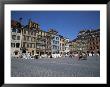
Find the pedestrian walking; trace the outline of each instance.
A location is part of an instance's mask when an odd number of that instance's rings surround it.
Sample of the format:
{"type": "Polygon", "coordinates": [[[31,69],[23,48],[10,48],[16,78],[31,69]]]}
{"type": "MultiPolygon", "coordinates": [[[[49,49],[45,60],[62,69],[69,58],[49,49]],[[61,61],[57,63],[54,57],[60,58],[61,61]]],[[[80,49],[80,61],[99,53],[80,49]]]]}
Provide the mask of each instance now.
{"type": "Polygon", "coordinates": [[[52,55],[50,55],[50,58],[52,58],[52,55]]]}
{"type": "Polygon", "coordinates": [[[69,57],[72,58],[72,54],[70,54],[69,57]]]}
{"type": "Polygon", "coordinates": [[[98,56],[100,56],[100,51],[96,52],[98,53],[98,56]]]}
{"type": "Polygon", "coordinates": [[[94,53],[94,52],[92,51],[91,53],[93,57],[94,53]]]}
{"type": "Polygon", "coordinates": [[[82,59],[82,53],[79,53],[79,57],[78,60],[82,59]]]}
{"type": "Polygon", "coordinates": [[[87,60],[87,55],[84,51],[82,54],[82,59],[87,60]]]}
{"type": "Polygon", "coordinates": [[[86,54],[87,54],[88,57],[89,55],[89,51],[88,50],[86,54]]]}

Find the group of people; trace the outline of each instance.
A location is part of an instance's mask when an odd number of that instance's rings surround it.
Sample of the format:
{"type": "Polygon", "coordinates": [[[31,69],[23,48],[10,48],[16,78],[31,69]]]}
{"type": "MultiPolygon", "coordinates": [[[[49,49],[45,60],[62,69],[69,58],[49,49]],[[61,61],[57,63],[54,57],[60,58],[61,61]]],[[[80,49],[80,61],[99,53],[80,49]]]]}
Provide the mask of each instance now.
{"type": "Polygon", "coordinates": [[[75,58],[73,57],[78,58],[78,60],[83,59],[87,59],[87,56],[100,56],[100,53],[99,52],[95,53],[93,51],[89,53],[83,52],[78,52],[80,53],[77,52],[70,54],[69,57],[73,58],[75,58]]]}
{"type": "Polygon", "coordinates": [[[29,59],[33,59],[33,56],[28,52],[26,53],[22,53],[20,54],[20,58],[29,59]]]}
{"type": "Polygon", "coordinates": [[[69,53],[64,55],[58,54],[47,55],[47,54],[42,55],[34,54],[36,55],[31,55],[31,53],[29,52],[25,52],[27,53],[21,53],[19,57],[21,58],[28,59],[32,59],[45,58],[58,58],[63,57],[63,58],[67,57],[74,58],[78,58],[78,60],[83,59],[87,59],[87,56],[96,56],[94,55],[98,56],[101,54],[99,52],[95,53],[93,52],[89,53],[83,52],[79,52],[69,53]]]}
{"type": "Polygon", "coordinates": [[[45,58],[52,58],[51,55],[43,54],[41,55],[37,54],[31,55],[31,53],[29,52],[25,52],[27,53],[21,53],[19,57],[25,59],[32,59],[45,58]]]}
{"type": "Polygon", "coordinates": [[[84,52],[79,52],[81,53],[76,52],[69,55],[70,58],[78,58],[78,60],[83,59],[87,59],[87,54],[84,52]]]}

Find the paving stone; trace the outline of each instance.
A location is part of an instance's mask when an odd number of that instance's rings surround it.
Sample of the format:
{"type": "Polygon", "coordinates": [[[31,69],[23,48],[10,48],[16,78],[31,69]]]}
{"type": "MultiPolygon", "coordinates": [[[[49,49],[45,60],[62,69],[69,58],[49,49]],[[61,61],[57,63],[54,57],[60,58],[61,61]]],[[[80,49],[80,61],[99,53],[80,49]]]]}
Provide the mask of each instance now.
{"type": "Polygon", "coordinates": [[[100,59],[101,58],[93,56],[95,57],[88,57],[87,60],[79,60],[79,62],[77,58],[51,58],[35,59],[25,59],[15,58],[11,58],[11,76],[14,77],[99,77],[100,75],[100,59]]]}

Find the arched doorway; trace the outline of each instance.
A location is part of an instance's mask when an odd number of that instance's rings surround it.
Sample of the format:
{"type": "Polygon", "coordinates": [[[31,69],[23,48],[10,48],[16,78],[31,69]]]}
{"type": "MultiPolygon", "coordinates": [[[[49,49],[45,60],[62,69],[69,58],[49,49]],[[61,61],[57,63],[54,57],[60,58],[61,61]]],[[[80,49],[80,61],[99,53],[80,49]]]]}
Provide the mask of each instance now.
{"type": "Polygon", "coordinates": [[[17,57],[19,57],[19,51],[17,50],[14,51],[14,56],[17,57]]]}
{"type": "Polygon", "coordinates": [[[23,48],[22,53],[26,53],[26,50],[24,49],[23,48]]]}
{"type": "Polygon", "coordinates": [[[34,55],[34,50],[32,50],[32,55],[34,55]]]}

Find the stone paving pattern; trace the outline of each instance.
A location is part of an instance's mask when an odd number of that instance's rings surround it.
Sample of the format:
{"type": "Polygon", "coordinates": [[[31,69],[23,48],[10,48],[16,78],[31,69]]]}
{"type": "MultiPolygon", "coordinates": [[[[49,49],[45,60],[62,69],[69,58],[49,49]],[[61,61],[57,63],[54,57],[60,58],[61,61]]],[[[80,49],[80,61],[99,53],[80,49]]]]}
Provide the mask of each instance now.
{"type": "Polygon", "coordinates": [[[29,59],[11,58],[11,76],[14,77],[100,77],[100,58],[95,56],[93,57],[88,57],[87,60],[79,60],[79,62],[77,58],[68,58],[70,57],[64,58],[50,58],[34,59],[29,59]]]}

